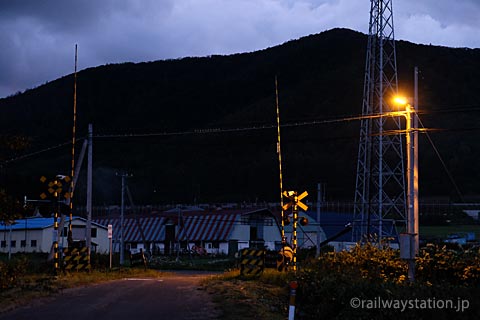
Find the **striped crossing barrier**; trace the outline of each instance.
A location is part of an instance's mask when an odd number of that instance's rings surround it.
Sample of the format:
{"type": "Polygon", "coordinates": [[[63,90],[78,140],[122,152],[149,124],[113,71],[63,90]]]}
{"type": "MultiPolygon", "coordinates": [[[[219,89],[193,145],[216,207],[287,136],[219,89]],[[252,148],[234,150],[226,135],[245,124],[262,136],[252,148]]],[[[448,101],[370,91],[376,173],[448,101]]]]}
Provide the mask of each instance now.
{"type": "Polygon", "coordinates": [[[88,250],[85,246],[84,248],[71,248],[73,249],[66,248],[63,250],[64,256],[64,265],[65,271],[89,271],[91,267],[90,264],[90,258],[88,254],[88,250]]]}
{"type": "Polygon", "coordinates": [[[265,264],[265,256],[266,250],[250,249],[242,249],[240,252],[240,271],[241,275],[259,275],[264,270],[265,264]]]}

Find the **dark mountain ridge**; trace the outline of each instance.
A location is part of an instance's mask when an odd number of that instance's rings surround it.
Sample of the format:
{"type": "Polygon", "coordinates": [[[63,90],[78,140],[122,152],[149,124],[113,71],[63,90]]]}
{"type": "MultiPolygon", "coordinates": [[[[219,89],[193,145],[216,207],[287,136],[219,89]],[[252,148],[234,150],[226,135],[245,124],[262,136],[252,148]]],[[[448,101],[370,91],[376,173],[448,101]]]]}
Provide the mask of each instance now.
{"type": "MultiPolygon", "coordinates": [[[[275,128],[224,133],[211,129],[276,125],[274,78],[278,76],[281,119],[282,123],[338,118],[361,114],[361,109],[367,37],[360,33],[345,29],[335,29],[288,42],[278,46],[250,53],[137,63],[112,64],[83,70],[78,73],[78,137],[85,136],[88,123],[94,124],[94,201],[99,204],[120,202],[120,182],[115,173],[125,169],[134,175],[129,181],[134,198],[141,203],[205,202],[226,201],[278,201],[278,170],[275,128]],[[100,137],[112,133],[120,135],[152,134],[140,137],[100,137]],[[162,132],[194,132],[169,136],[155,135],[162,132]]],[[[421,70],[419,89],[422,120],[426,127],[445,130],[432,132],[431,136],[463,195],[480,194],[479,173],[476,162],[480,153],[477,124],[480,110],[480,50],[420,45],[398,40],[397,55],[399,91],[412,95],[413,68],[416,64],[421,70]]],[[[359,122],[351,121],[329,124],[282,128],[282,145],[285,188],[307,190],[313,195],[317,181],[326,183],[328,198],[352,200],[354,191],[359,122]]],[[[71,137],[73,98],[73,75],[69,75],[26,92],[0,100],[0,123],[2,136],[21,135],[30,138],[30,148],[14,153],[5,149],[1,157],[6,159],[68,141],[71,137]]],[[[68,145],[4,165],[1,179],[11,193],[35,197],[41,187],[38,176],[70,173],[70,149],[68,145]]],[[[420,140],[421,196],[447,196],[457,201],[458,195],[428,141],[423,135],[420,140]]],[[[85,177],[81,174],[77,199],[84,201],[85,177]]]]}

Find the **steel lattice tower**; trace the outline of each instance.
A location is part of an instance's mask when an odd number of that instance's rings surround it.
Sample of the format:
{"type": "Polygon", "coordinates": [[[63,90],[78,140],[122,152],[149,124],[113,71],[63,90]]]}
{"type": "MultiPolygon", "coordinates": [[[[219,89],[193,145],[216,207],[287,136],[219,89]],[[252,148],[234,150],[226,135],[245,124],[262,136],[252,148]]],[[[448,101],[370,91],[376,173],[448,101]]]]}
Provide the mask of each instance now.
{"type": "Polygon", "coordinates": [[[364,117],[361,122],[357,169],[354,213],[355,215],[353,236],[357,242],[362,237],[376,234],[380,238],[392,235],[394,225],[390,221],[404,224],[406,220],[406,203],[405,180],[401,132],[401,119],[397,117],[367,117],[373,115],[379,115],[394,111],[391,100],[397,92],[397,78],[396,55],[394,35],[392,0],[371,0],[370,18],[365,71],[362,113],[364,117]]]}

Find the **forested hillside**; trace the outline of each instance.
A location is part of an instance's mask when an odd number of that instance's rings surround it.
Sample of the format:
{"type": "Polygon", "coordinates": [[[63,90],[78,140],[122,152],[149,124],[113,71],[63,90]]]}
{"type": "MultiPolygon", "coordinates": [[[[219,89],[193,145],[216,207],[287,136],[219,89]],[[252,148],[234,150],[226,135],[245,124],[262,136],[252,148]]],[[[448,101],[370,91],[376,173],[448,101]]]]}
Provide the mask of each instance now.
{"type": "MultiPolygon", "coordinates": [[[[345,29],[335,29],[259,51],[225,56],[194,57],[154,62],[113,64],[83,70],[78,73],[78,138],[85,137],[89,122],[94,125],[94,200],[96,204],[120,203],[120,179],[115,174],[124,170],[134,175],[128,181],[136,203],[154,203],[238,201],[278,201],[278,166],[276,150],[276,128],[222,132],[217,129],[267,126],[276,124],[274,78],[278,76],[281,122],[285,124],[305,121],[340,118],[360,114],[361,110],[367,36],[345,29]],[[158,133],[181,133],[185,134],[163,135],[158,133]]],[[[400,91],[413,95],[413,66],[418,66],[421,72],[419,86],[421,117],[425,127],[439,129],[429,133],[451,174],[464,195],[480,194],[478,159],[480,155],[479,125],[480,111],[480,50],[419,45],[401,41],[396,44],[400,91]]],[[[328,199],[352,200],[354,192],[359,123],[354,121],[317,125],[308,125],[282,128],[282,143],[285,189],[310,190],[312,201],[317,182],[326,183],[328,199]]],[[[0,150],[1,159],[6,160],[70,141],[72,133],[73,89],[73,75],[68,75],[34,89],[0,100],[0,134],[4,142],[0,150]],[[13,150],[5,145],[14,137],[28,141],[27,146],[13,150]]],[[[1,181],[12,195],[36,197],[42,186],[38,179],[41,175],[69,174],[71,146],[63,146],[22,159],[8,162],[2,166],[1,181]]],[[[421,196],[450,196],[455,200],[458,196],[441,163],[423,134],[420,138],[420,180],[421,196]]],[[[77,196],[79,202],[84,198],[85,177],[81,174],[77,196]]],[[[80,138],[77,149],[78,154],[82,142],[80,138]]]]}

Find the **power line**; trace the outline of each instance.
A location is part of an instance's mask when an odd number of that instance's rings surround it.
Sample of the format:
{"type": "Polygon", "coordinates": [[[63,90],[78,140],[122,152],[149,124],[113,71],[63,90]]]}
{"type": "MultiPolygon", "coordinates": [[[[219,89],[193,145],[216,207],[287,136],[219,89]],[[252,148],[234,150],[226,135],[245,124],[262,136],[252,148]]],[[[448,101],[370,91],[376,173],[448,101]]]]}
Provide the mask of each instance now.
{"type": "MultiPolygon", "coordinates": [[[[449,170],[435,145],[428,132],[427,130],[426,132],[426,136],[440,161],[443,167],[446,172],[448,177],[455,189],[462,202],[464,202],[462,194],[452,175],[449,170]]],[[[419,117],[417,115],[417,118],[421,126],[425,129],[423,123],[419,117]]]]}
{"type": "MultiPolygon", "coordinates": [[[[131,138],[154,137],[169,137],[176,136],[199,135],[206,135],[222,133],[233,133],[251,131],[256,131],[272,129],[276,129],[278,125],[270,124],[272,125],[251,126],[247,127],[227,128],[212,128],[196,129],[183,131],[148,133],[143,133],[135,134],[137,133],[117,134],[99,134],[93,135],[93,138],[131,138]]],[[[354,117],[349,117],[334,119],[317,120],[283,124],[279,127],[294,127],[315,125],[357,120],[361,119],[361,115],[354,117]]],[[[72,142],[70,141],[49,147],[30,153],[16,157],[3,161],[2,165],[8,164],[20,160],[63,147],[72,142]]],[[[84,137],[77,139],[78,142],[86,138],[84,137]]]]}
{"type": "MultiPolygon", "coordinates": [[[[136,133],[122,134],[100,134],[94,135],[94,138],[118,138],[141,137],[160,137],[194,135],[202,135],[224,133],[230,133],[265,130],[273,129],[277,129],[277,124],[270,124],[268,125],[253,126],[230,128],[211,128],[188,130],[184,131],[170,132],[144,133],[134,134],[136,133]]],[[[283,128],[308,126],[353,121],[364,119],[366,116],[353,116],[351,117],[305,121],[301,121],[279,125],[283,128]]],[[[380,117],[380,115],[371,115],[370,117],[380,117]]]]}
{"type": "MultiPolygon", "coordinates": [[[[71,144],[71,140],[57,145],[52,146],[33,152],[16,157],[3,161],[2,166],[7,164],[37,155],[42,153],[61,148],[70,144],[71,144]]],[[[83,139],[85,138],[80,138],[79,141],[83,139]]]]}
{"type": "MultiPolygon", "coordinates": [[[[114,138],[136,138],[159,137],[190,136],[188,135],[207,135],[227,133],[233,133],[253,131],[257,131],[277,129],[277,124],[269,124],[265,125],[250,126],[231,128],[205,128],[180,131],[144,133],[109,134],[94,134],[93,138],[103,139],[114,138]]],[[[374,114],[367,116],[358,115],[356,116],[347,116],[330,119],[322,119],[306,121],[299,121],[280,125],[281,128],[289,128],[309,126],[331,124],[346,122],[358,121],[366,118],[373,118],[384,117],[384,115],[374,114]]],[[[63,147],[72,143],[69,141],[16,157],[8,159],[2,162],[2,166],[13,162],[21,160],[46,152],[63,147]]],[[[480,127],[470,127],[472,128],[438,129],[427,129],[430,131],[436,130],[441,132],[456,131],[473,131],[480,130],[480,127]]],[[[480,106],[468,105],[459,111],[465,112],[470,111],[472,112],[480,111],[480,106]]],[[[433,113],[457,113],[460,109],[437,109],[433,113]]],[[[431,112],[420,111],[418,114],[431,114],[431,112]]],[[[78,142],[86,138],[84,136],[76,140],[78,142]]]]}
{"type": "MultiPolygon", "coordinates": [[[[114,134],[100,134],[94,135],[94,138],[117,138],[140,137],[166,137],[171,136],[194,135],[208,134],[229,133],[275,129],[277,129],[277,124],[265,124],[267,125],[250,126],[230,128],[205,128],[188,130],[184,131],[170,132],[142,133],[114,134]]],[[[298,121],[279,125],[281,128],[298,127],[331,124],[343,122],[347,122],[358,121],[364,119],[368,119],[384,117],[389,117],[389,115],[375,114],[369,115],[354,115],[328,119],[320,119],[305,121],[298,121]]],[[[437,109],[432,112],[430,111],[420,111],[416,114],[456,113],[461,112],[471,112],[480,111],[480,106],[474,105],[467,105],[462,109],[456,109],[452,108],[448,109],[437,109]]],[[[464,130],[475,130],[480,129],[480,127],[473,128],[467,128],[464,130]]],[[[447,132],[450,129],[446,129],[447,132]]]]}

